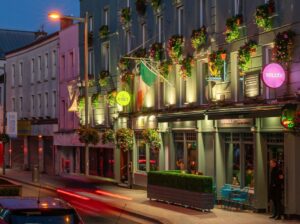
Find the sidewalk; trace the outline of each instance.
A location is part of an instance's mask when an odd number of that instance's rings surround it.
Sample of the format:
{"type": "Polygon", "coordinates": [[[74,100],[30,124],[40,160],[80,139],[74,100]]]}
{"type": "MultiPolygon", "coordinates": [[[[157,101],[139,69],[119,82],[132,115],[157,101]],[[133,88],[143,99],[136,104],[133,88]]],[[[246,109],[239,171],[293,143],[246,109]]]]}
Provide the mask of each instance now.
{"type": "Polygon", "coordinates": [[[160,220],[156,223],[170,223],[179,224],[183,223],[192,224],[229,224],[265,224],[278,222],[281,223],[300,223],[300,221],[292,220],[277,221],[268,218],[269,214],[260,214],[249,212],[231,211],[218,208],[211,210],[211,212],[203,212],[196,210],[154,201],[150,201],[147,197],[146,191],[144,190],[129,189],[120,187],[115,184],[79,175],[51,176],[45,174],[41,174],[40,179],[40,183],[33,183],[31,180],[31,172],[27,171],[11,170],[8,169],[5,176],[1,175],[3,177],[16,181],[31,184],[52,190],[56,190],[56,188],[62,188],[71,189],[78,194],[98,200],[108,204],[113,207],[148,218],[154,220],[160,220]],[[96,193],[89,193],[97,190],[103,191],[106,195],[100,195],[96,193]],[[110,193],[118,197],[124,197],[125,199],[108,196],[106,193],[110,193]],[[83,191],[83,186],[84,188],[92,191],[83,191]]]}

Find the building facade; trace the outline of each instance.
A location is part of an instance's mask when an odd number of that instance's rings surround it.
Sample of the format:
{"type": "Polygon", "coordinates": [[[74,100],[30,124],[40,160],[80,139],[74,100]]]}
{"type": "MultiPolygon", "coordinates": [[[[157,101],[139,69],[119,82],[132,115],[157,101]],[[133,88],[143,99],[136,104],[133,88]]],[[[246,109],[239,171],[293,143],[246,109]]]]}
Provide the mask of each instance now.
{"type": "Polygon", "coordinates": [[[38,166],[40,171],[50,174],[54,174],[54,167],[53,140],[54,132],[58,131],[57,110],[58,76],[58,64],[57,60],[58,50],[58,32],[46,36],[42,36],[34,42],[21,48],[19,48],[6,54],[6,72],[7,76],[6,89],[6,104],[7,112],[17,112],[17,119],[18,132],[16,137],[11,139],[10,145],[9,156],[10,165],[14,168],[18,168],[31,170],[33,167],[38,166]]]}
{"type": "Polygon", "coordinates": [[[115,105],[99,109],[106,119],[100,124],[113,125],[115,130],[124,127],[131,128],[134,132],[134,146],[132,151],[124,152],[116,147],[113,149],[115,174],[114,179],[119,182],[146,186],[147,171],[180,169],[178,163],[183,163],[185,169],[214,177],[217,193],[223,185],[237,179],[241,187],[249,186],[252,194],[251,204],[257,210],[268,210],[269,159],[277,159],[284,174],[284,202],[286,214],[300,214],[300,207],[296,202],[299,195],[297,174],[299,154],[297,150],[297,144],[300,140],[296,130],[282,127],[282,110],[289,104],[298,107],[300,80],[297,74],[299,49],[297,1],[291,0],[285,2],[256,0],[249,2],[241,0],[216,1],[198,0],[170,0],[145,2],[138,4],[134,1],[89,1],[81,0],[81,14],[88,12],[91,38],[89,54],[91,75],[99,79],[102,70],[109,70],[110,84],[96,90],[103,98],[113,90],[127,90],[133,98],[128,106],[115,105]],[[142,83],[137,71],[140,63],[150,58],[150,66],[158,70],[164,59],[173,61],[165,66],[167,75],[162,77],[161,71],[153,85],[141,89],[142,83]],[[157,152],[151,150],[142,137],[142,131],[147,128],[158,129],[162,142],[161,149],[157,152]],[[284,69],[284,73],[266,74],[271,80],[284,76],[282,84],[275,87],[263,79],[265,67],[272,63],[279,63],[284,69]],[[149,50],[154,43],[161,43],[163,52],[156,63],[149,50]],[[131,62],[130,75],[122,71],[119,60],[125,57],[131,62]],[[204,41],[200,37],[192,42],[193,30],[198,30],[204,41]],[[108,25],[108,33],[103,37],[103,25],[108,25]],[[259,10],[264,10],[267,15],[262,20],[259,10]],[[139,97],[138,90],[143,90],[143,101],[139,97]],[[282,52],[282,47],[288,50],[282,52]]]}

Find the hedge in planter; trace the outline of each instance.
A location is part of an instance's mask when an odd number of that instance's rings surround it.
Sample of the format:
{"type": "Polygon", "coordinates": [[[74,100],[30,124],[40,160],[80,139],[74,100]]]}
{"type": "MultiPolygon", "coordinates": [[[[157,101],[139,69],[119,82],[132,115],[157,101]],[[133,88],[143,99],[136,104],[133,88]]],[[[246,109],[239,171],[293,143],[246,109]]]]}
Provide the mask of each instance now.
{"type": "Polygon", "coordinates": [[[207,193],[213,193],[213,181],[212,177],[207,176],[203,176],[191,174],[184,174],[177,172],[179,173],[172,171],[151,171],[149,172],[148,173],[148,185],[155,185],[172,188],[196,192],[207,193]]]}

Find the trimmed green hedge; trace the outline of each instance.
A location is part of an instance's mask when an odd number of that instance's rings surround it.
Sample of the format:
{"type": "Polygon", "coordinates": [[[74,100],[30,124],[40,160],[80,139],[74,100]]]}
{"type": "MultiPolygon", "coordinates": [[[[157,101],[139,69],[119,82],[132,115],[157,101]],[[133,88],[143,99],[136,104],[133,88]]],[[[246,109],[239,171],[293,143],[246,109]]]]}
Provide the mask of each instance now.
{"type": "Polygon", "coordinates": [[[212,193],[213,191],[213,181],[212,177],[206,176],[202,176],[191,174],[186,174],[180,173],[180,171],[152,171],[148,172],[147,181],[148,179],[148,185],[154,185],[173,188],[185,190],[190,191],[205,193],[212,193]]]}

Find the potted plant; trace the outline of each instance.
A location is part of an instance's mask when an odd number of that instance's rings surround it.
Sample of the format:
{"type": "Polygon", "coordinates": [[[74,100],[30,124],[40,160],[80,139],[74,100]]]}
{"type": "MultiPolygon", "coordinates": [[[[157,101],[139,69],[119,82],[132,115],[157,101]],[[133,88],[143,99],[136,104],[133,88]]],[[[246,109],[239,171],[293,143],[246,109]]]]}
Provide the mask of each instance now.
{"type": "Polygon", "coordinates": [[[125,151],[132,150],[133,144],[133,131],[131,129],[127,128],[122,128],[117,130],[116,135],[117,147],[122,150],[125,151]]]}
{"type": "Polygon", "coordinates": [[[149,54],[150,58],[151,59],[155,61],[159,61],[162,60],[163,54],[163,50],[162,43],[155,42],[157,43],[152,44],[149,50],[149,54]]]}
{"type": "Polygon", "coordinates": [[[109,32],[108,25],[102,25],[99,29],[99,37],[102,38],[106,38],[107,37],[109,32]]]}
{"type": "MultiPolygon", "coordinates": [[[[172,64],[171,63],[170,61],[165,60],[160,63],[158,68],[161,76],[165,77],[163,78],[168,78],[169,73],[171,69],[172,64]]],[[[162,79],[161,80],[162,82],[162,79]]]]}
{"type": "Polygon", "coordinates": [[[187,77],[191,77],[192,73],[192,67],[194,64],[194,60],[191,56],[187,56],[187,57],[183,59],[180,63],[180,74],[181,78],[186,79],[187,77]]]}
{"type": "Polygon", "coordinates": [[[157,12],[160,10],[161,2],[161,0],[151,0],[151,5],[154,11],[157,12]]]}
{"type": "Polygon", "coordinates": [[[224,61],[226,58],[226,51],[224,50],[220,50],[216,51],[213,51],[209,56],[209,60],[208,65],[211,75],[217,77],[215,76],[220,76],[222,71],[223,71],[224,67],[224,61]]]}
{"type": "Polygon", "coordinates": [[[145,15],[146,9],[146,0],[136,0],[135,5],[136,3],[136,9],[139,15],[141,16],[145,15]]]}
{"type": "Polygon", "coordinates": [[[280,63],[288,63],[292,58],[292,53],[295,34],[295,32],[291,30],[286,30],[288,31],[279,32],[276,36],[274,41],[275,43],[273,50],[273,54],[275,61],[279,62],[280,63]]]}
{"type": "Polygon", "coordinates": [[[168,40],[167,47],[167,51],[170,58],[176,63],[178,63],[180,60],[181,62],[183,49],[184,44],[184,40],[183,36],[178,35],[174,35],[168,40]]]}
{"type": "Polygon", "coordinates": [[[161,142],[158,131],[156,129],[152,129],[148,128],[148,129],[143,130],[142,134],[143,140],[144,138],[145,143],[149,144],[151,150],[152,150],[157,153],[159,150],[161,146],[161,142]]]}
{"type": "Polygon", "coordinates": [[[92,95],[91,100],[92,101],[92,105],[94,108],[98,108],[100,104],[99,100],[100,94],[98,93],[96,93],[92,95]]]}
{"type": "Polygon", "coordinates": [[[116,102],[116,98],[117,92],[116,90],[113,90],[109,92],[106,97],[107,102],[110,106],[114,106],[116,102]]]}
{"type": "Polygon", "coordinates": [[[242,72],[248,71],[250,66],[251,57],[256,50],[257,46],[257,42],[252,40],[250,40],[247,42],[242,46],[240,48],[238,52],[238,63],[239,67],[242,72]]]}
{"type": "Polygon", "coordinates": [[[242,15],[237,15],[233,17],[226,20],[226,25],[225,38],[228,43],[230,43],[235,40],[239,38],[240,36],[240,30],[239,30],[242,23],[243,23],[243,19],[242,15]]]}
{"type": "Polygon", "coordinates": [[[258,26],[258,27],[262,28],[266,31],[268,31],[272,29],[272,24],[271,15],[274,14],[275,10],[275,5],[274,0],[269,0],[268,3],[263,4],[257,7],[255,13],[255,22],[258,26]]]}
{"type": "Polygon", "coordinates": [[[130,7],[126,7],[126,8],[121,9],[120,21],[123,26],[123,28],[129,28],[131,19],[131,14],[130,7]]]}
{"type": "Polygon", "coordinates": [[[80,111],[84,109],[85,105],[85,97],[81,95],[79,96],[78,97],[78,101],[77,99],[78,105],[78,111],[80,111]]]}
{"type": "Polygon", "coordinates": [[[192,32],[191,39],[192,46],[196,51],[200,50],[201,47],[206,43],[207,39],[207,33],[206,28],[207,27],[203,26],[201,28],[197,30],[193,30],[192,32]]]}
{"type": "Polygon", "coordinates": [[[109,73],[109,71],[105,70],[100,72],[99,85],[102,87],[106,87],[108,83],[109,73]]]}
{"type": "Polygon", "coordinates": [[[107,129],[103,132],[102,137],[102,144],[113,143],[115,140],[115,134],[114,130],[110,129],[107,129]]]}
{"type": "Polygon", "coordinates": [[[98,144],[98,143],[100,139],[99,134],[97,130],[91,127],[87,127],[87,128],[82,126],[76,131],[78,131],[79,139],[80,142],[85,144],[87,145],[91,144],[95,145],[98,144]]]}

